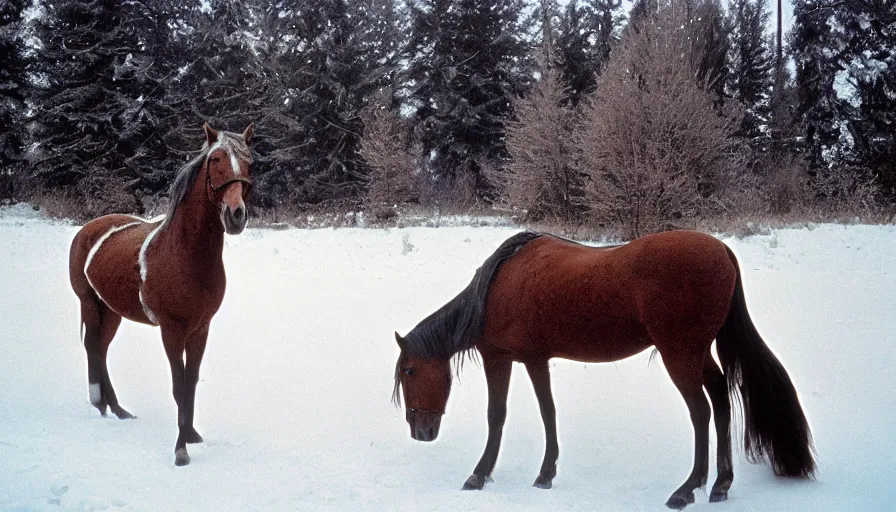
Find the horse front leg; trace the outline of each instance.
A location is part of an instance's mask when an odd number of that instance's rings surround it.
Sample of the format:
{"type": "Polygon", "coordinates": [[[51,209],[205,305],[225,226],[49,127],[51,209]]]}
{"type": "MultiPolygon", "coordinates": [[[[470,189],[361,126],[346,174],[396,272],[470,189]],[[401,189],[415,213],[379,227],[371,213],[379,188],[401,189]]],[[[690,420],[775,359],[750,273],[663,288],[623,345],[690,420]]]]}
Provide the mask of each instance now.
{"type": "Polygon", "coordinates": [[[180,467],[190,463],[190,458],[186,448],[186,443],[181,426],[184,422],[186,417],[185,401],[186,389],[186,375],[184,361],[184,351],[188,335],[186,329],[176,325],[172,326],[163,324],[161,327],[163,343],[169,361],[172,378],[172,393],[178,409],[178,419],[179,433],[175,448],[175,464],[180,467]]]}
{"type": "Polygon", "coordinates": [[[527,363],[526,368],[533,385],[534,390],[539,406],[544,425],[546,443],[544,459],[538,476],[532,486],[544,489],[551,489],[552,481],[556,474],[556,464],[559,453],[556,424],[556,412],[551,390],[549,366],[547,361],[536,363],[527,363]]]}
{"type": "Polygon", "coordinates": [[[503,427],[506,417],[506,404],[512,367],[512,361],[509,359],[482,354],[483,365],[485,370],[488,389],[488,437],[484,452],[472,474],[463,485],[463,490],[477,490],[482,489],[493,470],[496,463],[502,435],[503,427]]]}
{"type": "Polygon", "coordinates": [[[203,443],[203,438],[195,429],[193,424],[195,404],[195,395],[199,377],[199,371],[207,341],[208,333],[208,326],[206,326],[189,339],[185,348],[186,353],[185,376],[184,413],[183,418],[179,418],[179,436],[183,438],[185,443],[203,443]]]}

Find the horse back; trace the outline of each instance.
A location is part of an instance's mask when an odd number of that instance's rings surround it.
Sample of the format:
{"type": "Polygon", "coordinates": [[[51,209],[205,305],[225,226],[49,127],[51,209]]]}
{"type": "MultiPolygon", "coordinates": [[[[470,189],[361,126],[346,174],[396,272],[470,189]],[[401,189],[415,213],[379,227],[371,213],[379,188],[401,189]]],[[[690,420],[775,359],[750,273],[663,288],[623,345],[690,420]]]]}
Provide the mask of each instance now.
{"type": "Polygon", "coordinates": [[[708,235],[694,232],[680,231],[654,234],[614,248],[594,248],[549,236],[543,236],[529,243],[499,269],[489,291],[482,343],[514,354],[518,360],[558,357],[589,362],[608,362],[631,356],[651,346],[679,342],[681,338],[706,340],[706,350],[727,316],[737,273],[724,244],[708,235]]]}
{"type": "Polygon", "coordinates": [[[127,215],[115,214],[101,217],[88,222],[77,234],[72,243],[70,254],[70,279],[75,293],[82,298],[95,294],[116,313],[131,320],[143,323],[151,323],[145,313],[139,297],[141,283],[140,268],[138,260],[141,247],[147,236],[158,224],[127,215]]]}

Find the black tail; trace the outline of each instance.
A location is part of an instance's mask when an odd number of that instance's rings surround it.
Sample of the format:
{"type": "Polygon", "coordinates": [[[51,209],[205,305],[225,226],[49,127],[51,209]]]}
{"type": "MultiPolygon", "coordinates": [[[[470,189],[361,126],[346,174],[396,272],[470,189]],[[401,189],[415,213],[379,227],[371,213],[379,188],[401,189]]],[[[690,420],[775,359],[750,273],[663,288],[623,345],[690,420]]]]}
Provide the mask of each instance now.
{"type": "Polygon", "coordinates": [[[717,336],[717,352],[725,374],[733,401],[741,404],[744,421],[744,446],[748,461],[756,463],[767,457],[777,475],[806,478],[812,478],[816,468],[813,450],[812,435],[792,382],[783,366],[765,343],[756,329],[747,310],[738,262],[729,248],[728,253],[737,270],[737,279],[728,317],[717,336]]]}

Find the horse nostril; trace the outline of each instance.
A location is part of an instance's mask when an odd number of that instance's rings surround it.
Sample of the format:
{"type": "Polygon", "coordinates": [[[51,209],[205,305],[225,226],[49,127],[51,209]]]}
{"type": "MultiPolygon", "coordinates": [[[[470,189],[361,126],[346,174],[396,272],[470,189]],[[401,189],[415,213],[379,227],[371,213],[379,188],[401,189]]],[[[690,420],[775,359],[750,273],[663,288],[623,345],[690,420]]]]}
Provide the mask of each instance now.
{"type": "Polygon", "coordinates": [[[233,213],[234,220],[238,222],[242,222],[245,218],[246,212],[245,208],[243,206],[239,206],[233,213]]]}

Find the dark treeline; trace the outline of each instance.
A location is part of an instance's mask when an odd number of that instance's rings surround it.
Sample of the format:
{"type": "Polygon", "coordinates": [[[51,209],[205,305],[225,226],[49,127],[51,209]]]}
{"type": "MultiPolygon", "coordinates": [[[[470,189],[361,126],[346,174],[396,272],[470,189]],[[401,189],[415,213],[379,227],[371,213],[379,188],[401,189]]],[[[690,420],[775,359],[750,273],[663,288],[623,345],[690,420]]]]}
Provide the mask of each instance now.
{"type": "Polygon", "coordinates": [[[566,222],[622,222],[619,217],[657,218],[628,229],[634,234],[738,204],[784,212],[806,198],[891,204],[896,197],[896,2],[796,1],[792,33],[774,34],[768,0],[731,0],[725,9],[719,0],[637,0],[630,10],[615,0],[408,0],[196,1],[170,0],[106,0],[66,1],[0,0],[0,199],[27,200],[50,197],[77,203],[81,217],[120,210],[140,213],[157,207],[178,167],[201,144],[201,123],[235,131],[255,122],[254,204],[262,208],[299,210],[326,204],[354,208],[365,202],[390,206],[397,202],[517,207],[531,218],[556,218],[566,222]],[[724,190],[751,191],[754,203],[724,190]]]}

